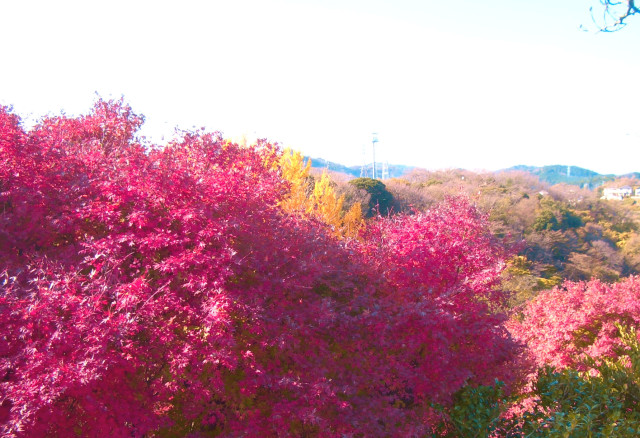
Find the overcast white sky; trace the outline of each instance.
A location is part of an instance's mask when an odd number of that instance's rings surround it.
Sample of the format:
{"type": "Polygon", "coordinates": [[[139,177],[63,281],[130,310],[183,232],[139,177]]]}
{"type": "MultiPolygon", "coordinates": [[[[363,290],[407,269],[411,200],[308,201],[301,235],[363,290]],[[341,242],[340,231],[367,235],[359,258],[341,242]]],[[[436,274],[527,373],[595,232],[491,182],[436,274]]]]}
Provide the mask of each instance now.
{"type": "Polygon", "coordinates": [[[628,27],[614,34],[595,33],[588,7],[599,11],[598,0],[352,0],[108,1],[21,1],[0,2],[0,104],[9,105],[28,122],[46,114],[88,112],[97,93],[106,98],[123,96],[147,121],[142,132],[158,142],[170,136],[176,127],[204,126],[233,137],[244,133],[269,138],[313,156],[348,164],[362,164],[364,147],[370,153],[371,132],[379,133],[379,156],[386,156],[389,162],[431,168],[499,169],[515,165],[573,164],[603,173],[640,172],[640,17],[630,18],[628,27]],[[580,31],[580,24],[592,31],[580,31]]]}

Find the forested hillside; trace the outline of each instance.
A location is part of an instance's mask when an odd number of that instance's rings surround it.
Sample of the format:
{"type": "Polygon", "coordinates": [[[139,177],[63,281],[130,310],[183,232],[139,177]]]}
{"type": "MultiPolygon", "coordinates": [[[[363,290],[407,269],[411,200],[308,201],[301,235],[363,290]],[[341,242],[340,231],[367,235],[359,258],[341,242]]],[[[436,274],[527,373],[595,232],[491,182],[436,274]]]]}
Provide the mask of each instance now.
{"type": "MultiPolygon", "coordinates": [[[[640,205],[637,199],[629,198],[623,201],[601,200],[602,188],[590,190],[567,184],[548,185],[527,172],[518,171],[481,174],[462,170],[431,171],[415,170],[404,176],[380,182],[365,178],[346,180],[334,177],[336,191],[345,195],[345,207],[356,201],[364,205],[366,215],[404,213],[424,210],[443,201],[448,197],[464,195],[489,216],[492,231],[496,237],[506,239],[518,253],[509,260],[509,266],[505,273],[505,287],[515,293],[514,303],[533,296],[539,291],[558,285],[564,280],[580,281],[595,278],[607,281],[616,281],[627,276],[638,274],[640,269],[640,205]]],[[[640,180],[632,178],[620,178],[610,181],[607,186],[640,185],[640,180]]]]}
{"type": "Polygon", "coordinates": [[[541,181],[552,185],[562,183],[576,185],[587,188],[594,189],[606,182],[615,179],[615,175],[602,175],[590,170],[581,168],[577,166],[565,165],[554,165],[538,167],[532,166],[518,165],[505,170],[505,172],[522,171],[533,174],[538,177],[541,181]]]}
{"type": "Polygon", "coordinates": [[[137,133],[144,119],[121,101],[97,101],[92,111],[82,117],[46,117],[29,130],[9,108],[0,108],[0,428],[6,437],[93,436],[147,437],[264,436],[292,437],[487,436],[636,436],[640,431],[640,347],[635,329],[640,325],[640,281],[632,275],[640,268],[637,207],[633,201],[603,202],[596,193],[571,186],[547,186],[525,173],[482,175],[462,171],[414,172],[404,178],[381,181],[364,178],[341,181],[313,172],[302,155],[265,141],[243,146],[204,130],[183,132],[180,138],[163,146],[146,143],[137,133]]]}
{"type": "MultiPolygon", "coordinates": [[[[489,214],[494,234],[508,239],[518,247],[518,256],[511,259],[506,274],[508,278],[507,287],[526,297],[538,291],[557,285],[563,280],[586,280],[597,278],[606,281],[613,281],[640,272],[640,206],[636,200],[614,201],[600,200],[601,191],[582,189],[572,185],[560,184],[551,186],[526,173],[520,172],[504,172],[493,174],[478,174],[457,170],[436,172],[416,171],[401,179],[393,179],[384,183],[393,195],[396,211],[421,210],[450,196],[463,193],[489,214]]],[[[640,186],[640,181],[625,179],[619,185],[636,183],[640,186]]]]}

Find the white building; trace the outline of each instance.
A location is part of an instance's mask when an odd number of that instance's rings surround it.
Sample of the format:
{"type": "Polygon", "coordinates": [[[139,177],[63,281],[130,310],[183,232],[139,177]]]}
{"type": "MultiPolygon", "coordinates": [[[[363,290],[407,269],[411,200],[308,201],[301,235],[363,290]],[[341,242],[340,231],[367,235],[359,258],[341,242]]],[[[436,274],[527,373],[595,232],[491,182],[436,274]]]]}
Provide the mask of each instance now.
{"type": "MultiPolygon", "coordinates": [[[[603,191],[603,195],[601,199],[612,200],[621,200],[627,197],[633,196],[633,189],[629,186],[624,186],[619,188],[605,188],[603,191]]],[[[640,189],[636,189],[636,194],[637,194],[640,189]]]]}

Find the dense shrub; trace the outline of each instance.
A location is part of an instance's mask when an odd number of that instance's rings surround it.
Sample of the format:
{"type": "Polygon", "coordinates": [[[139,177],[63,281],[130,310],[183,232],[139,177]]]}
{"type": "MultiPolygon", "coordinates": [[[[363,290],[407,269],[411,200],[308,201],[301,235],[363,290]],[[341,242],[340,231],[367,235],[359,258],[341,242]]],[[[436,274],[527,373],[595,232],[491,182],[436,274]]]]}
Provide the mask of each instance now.
{"type": "Polygon", "coordinates": [[[366,210],[366,216],[370,217],[377,214],[386,215],[389,213],[393,203],[393,196],[382,182],[376,179],[368,178],[356,178],[349,181],[349,184],[358,189],[366,191],[369,195],[369,201],[366,210]]]}
{"type": "Polygon", "coordinates": [[[621,282],[609,284],[596,280],[588,282],[575,282],[565,281],[563,285],[542,293],[524,307],[522,321],[513,324],[512,331],[516,337],[527,343],[532,358],[539,367],[548,364],[561,369],[567,367],[580,368],[584,358],[615,357],[624,350],[616,324],[622,324],[637,328],[640,324],[640,278],[630,277],[621,282]]]}

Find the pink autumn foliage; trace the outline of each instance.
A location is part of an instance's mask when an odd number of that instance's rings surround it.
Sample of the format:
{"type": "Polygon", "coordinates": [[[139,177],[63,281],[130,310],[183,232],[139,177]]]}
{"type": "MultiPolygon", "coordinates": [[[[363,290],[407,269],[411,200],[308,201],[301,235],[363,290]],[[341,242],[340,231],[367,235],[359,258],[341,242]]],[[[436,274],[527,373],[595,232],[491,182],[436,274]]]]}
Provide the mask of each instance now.
{"type": "Polygon", "coordinates": [[[430,403],[449,404],[452,394],[467,383],[486,383],[496,377],[504,379],[515,347],[504,328],[504,316],[492,309],[504,299],[495,287],[505,253],[490,236],[486,219],[466,200],[453,200],[423,214],[374,221],[360,240],[339,240],[320,222],[283,212],[277,205],[289,188],[274,165],[280,151],[264,141],[247,148],[225,142],[218,133],[192,132],[161,149],[141,145],[135,135],[143,120],[122,102],[98,101],[90,115],[76,118],[50,117],[26,132],[10,109],[0,108],[0,422],[3,436],[356,436],[414,435],[428,433],[439,417],[430,403]]]}
{"type": "MultiPolygon", "coordinates": [[[[464,198],[451,200],[424,213],[380,219],[369,226],[365,234],[362,251],[368,261],[385,281],[385,286],[379,292],[382,313],[389,318],[382,319],[377,328],[380,347],[396,354],[388,356],[388,360],[383,366],[400,375],[399,380],[404,382],[403,391],[420,400],[448,401],[453,387],[459,388],[469,380],[478,383],[492,384],[497,370],[512,357],[514,345],[504,328],[505,314],[491,311],[491,307],[502,303],[504,293],[497,287],[505,253],[503,246],[488,232],[486,218],[464,198]]],[[[507,378],[503,370],[500,377],[507,378]]]]}
{"type": "Polygon", "coordinates": [[[521,322],[514,322],[510,328],[514,336],[528,345],[528,352],[535,365],[540,366],[549,364],[560,369],[569,368],[584,369],[584,358],[607,357],[614,358],[624,351],[624,344],[620,341],[617,324],[635,327],[640,327],[640,277],[630,277],[617,283],[608,284],[595,280],[588,282],[566,282],[561,286],[542,293],[527,305],[523,310],[523,316],[521,322]]]}

